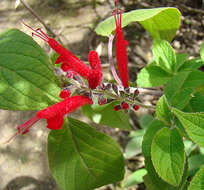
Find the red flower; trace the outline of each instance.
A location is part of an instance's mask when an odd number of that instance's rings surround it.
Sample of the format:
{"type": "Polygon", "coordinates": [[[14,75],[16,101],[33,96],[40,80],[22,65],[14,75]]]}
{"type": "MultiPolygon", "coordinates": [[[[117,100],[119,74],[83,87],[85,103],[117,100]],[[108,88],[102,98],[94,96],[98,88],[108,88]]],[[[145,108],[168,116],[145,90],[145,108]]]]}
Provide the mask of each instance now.
{"type": "Polygon", "coordinates": [[[93,102],[89,97],[85,96],[71,96],[73,97],[68,97],[63,100],[62,101],[51,106],[38,112],[37,112],[35,116],[25,123],[20,125],[17,127],[18,131],[18,132],[13,135],[7,142],[8,142],[20,133],[24,134],[28,132],[30,127],[34,124],[41,119],[46,119],[47,121],[47,128],[54,130],[61,129],[64,122],[64,116],[74,111],[80,107],[86,104],[93,104],[93,102]]]}
{"type": "Polygon", "coordinates": [[[129,87],[128,80],[129,80],[128,73],[128,60],[126,47],[128,44],[128,43],[124,38],[123,29],[122,31],[121,23],[122,19],[121,10],[119,14],[118,7],[118,1],[116,0],[116,13],[114,13],[114,15],[116,26],[116,45],[115,43],[116,49],[116,53],[117,65],[120,78],[124,87],[125,88],[129,87]]]}
{"type": "Polygon", "coordinates": [[[61,45],[55,40],[46,35],[41,29],[34,30],[34,29],[24,23],[23,24],[29,28],[34,31],[33,35],[37,36],[48,43],[52,49],[56,51],[59,55],[55,63],[58,64],[62,62],[61,68],[65,71],[70,70],[72,70],[76,72],[84,78],[88,80],[89,86],[92,89],[96,88],[100,84],[102,77],[102,72],[100,60],[97,53],[93,51],[90,52],[91,60],[90,58],[91,63],[90,64],[92,68],[92,69],[77,57],[61,45]]]}

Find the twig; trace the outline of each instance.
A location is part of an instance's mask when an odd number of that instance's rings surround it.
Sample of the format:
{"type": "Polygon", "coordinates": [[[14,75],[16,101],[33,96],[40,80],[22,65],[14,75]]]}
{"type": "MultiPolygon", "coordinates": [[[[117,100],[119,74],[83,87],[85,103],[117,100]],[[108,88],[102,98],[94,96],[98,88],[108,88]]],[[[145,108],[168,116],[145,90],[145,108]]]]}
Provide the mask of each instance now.
{"type": "MultiPolygon", "coordinates": [[[[192,8],[187,6],[183,4],[178,4],[178,7],[180,7],[187,10],[188,11],[196,13],[203,14],[204,16],[204,11],[196,8],[192,8]]],[[[169,1],[169,2],[175,5],[175,2],[170,0],[169,1]]]]}
{"type": "MultiPolygon", "coordinates": [[[[42,19],[28,4],[23,1],[25,0],[20,0],[20,1],[27,10],[36,18],[37,18],[37,19],[46,29],[52,36],[54,38],[57,36],[51,29],[42,19]]],[[[62,40],[58,39],[60,42],[61,44],[61,41],[62,40]]]]}

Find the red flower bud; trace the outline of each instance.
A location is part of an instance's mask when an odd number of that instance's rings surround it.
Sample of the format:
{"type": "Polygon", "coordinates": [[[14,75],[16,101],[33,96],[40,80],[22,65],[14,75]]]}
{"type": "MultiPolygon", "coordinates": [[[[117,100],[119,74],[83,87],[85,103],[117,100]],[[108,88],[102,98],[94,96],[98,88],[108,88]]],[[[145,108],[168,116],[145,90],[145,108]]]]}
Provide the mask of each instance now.
{"type": "Polygon", "coordinates": [[[64,89],[60,92],[59,97],[62,97],[60,98],[64,99],[70,96],[71,95],[71,91],[68,89],[64,89]]]}
{"type": "Polygon", "coordinates": [[[89,63],[92,69],[97,70],[101,72],[102,72],[101,62],[97,52],[93,50],[91,52],[90,50],[88,57],[89,63]]]}
{"type": "Polygon", "coordinates": [[[140,108],[139,105],[135,105],[134,104],[133,109],[136,111],[140,108]]]}
{"type": "Polygon", "coordinates": [[[122,102],[121,105],[122,109],[127,110],[129,109],[129,104],[125,102],[122,102]]]}
{"type": "Polygon", "coordinates": [[[115,111],[119,111],[121,108],[121,106],[119,105],[115,105],[114,108],[115,111]]]}
{"type": "Polygon", "coordinates": [[[102,96],[100,96],[98,100],[98,104],[101,105],[103,105],[107,103],[107,99],[102,96]]]}

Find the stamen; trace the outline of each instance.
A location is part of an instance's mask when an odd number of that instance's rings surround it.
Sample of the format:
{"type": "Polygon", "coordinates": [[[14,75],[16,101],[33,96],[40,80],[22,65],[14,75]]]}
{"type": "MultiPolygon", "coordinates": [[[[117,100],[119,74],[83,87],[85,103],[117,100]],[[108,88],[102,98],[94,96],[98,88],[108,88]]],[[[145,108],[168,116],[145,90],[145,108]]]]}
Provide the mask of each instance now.
{"type": "Polygon", "coordinates": [[[32,33],[32,36],[36,36],[47,42],[49,41],[45,38],[35,33],[32,33]]]}
{"type": "Polygon", "coordinates": [[[120,8],[120,15],[119,16],[120,20],[119,25],[121,28],[122,24],[122,10],[120,8]]]}
{"type": "Polygon", "coordinates": [[[38,37],[47,42],[48,42],[49,38],[40,28],[36,29],[36,30],[31,27],[28,25],[23,21],[22,22],[23,26],[24,25],[33,31],[32,36],[34,36],[34,35],[38,37]]]}
{"type": "Polygon", "coordinates": [[[120,27],[120,15],[118,5],[118,0],[116,0],[116,9],[117,19],[117,23],[120,27]]]}
{"type": "Polygon", "coordinates": [[[48,35],[43,32],[41,28],[37,28],[39,29],[36,29],[36,31],[40,31],[40,33],[41,33],[48,39],[49,39],[48,35]]]}
{"type": "Polygon", "coordinates": [[[39,120],[41,119],[36,116],[32,118],[25,123],[18,126],[17,129],[18,131],[5,142],[5,144],[8,143],[19,134],[22,133],[22,134],[26,134],[29,130],[29,128],[39,120]]]}
{"type": "Polygon", "coordinates": [[[113,13],[116,25],[116,28],[118,26],[118,22],[116,16],[115,11],[114,9],[113,13]]]}

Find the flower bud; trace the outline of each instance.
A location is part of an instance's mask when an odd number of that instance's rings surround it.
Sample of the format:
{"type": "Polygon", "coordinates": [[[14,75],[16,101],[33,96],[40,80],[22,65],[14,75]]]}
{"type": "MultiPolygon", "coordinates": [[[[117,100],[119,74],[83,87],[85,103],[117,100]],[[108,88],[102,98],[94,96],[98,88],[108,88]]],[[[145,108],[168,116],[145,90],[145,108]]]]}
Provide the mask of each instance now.
{"type": "Polygon", "coordinates": [[[133,105],[133,109],[136,111],[140,108],[139,105],[133,105]]]}
{"type": "Polygon", "coordinates": [[[114,110],[117,111],[118,111],[122,108],[121,107],[120,105],[116,105],[115,107],[114,105],[114,110]]]}
{"type": "Polygon", "coordinates": [[[122,102],[121,105],[122,109],[127,110],[129,109],[129,104],[125,102],[122,102]]]}

